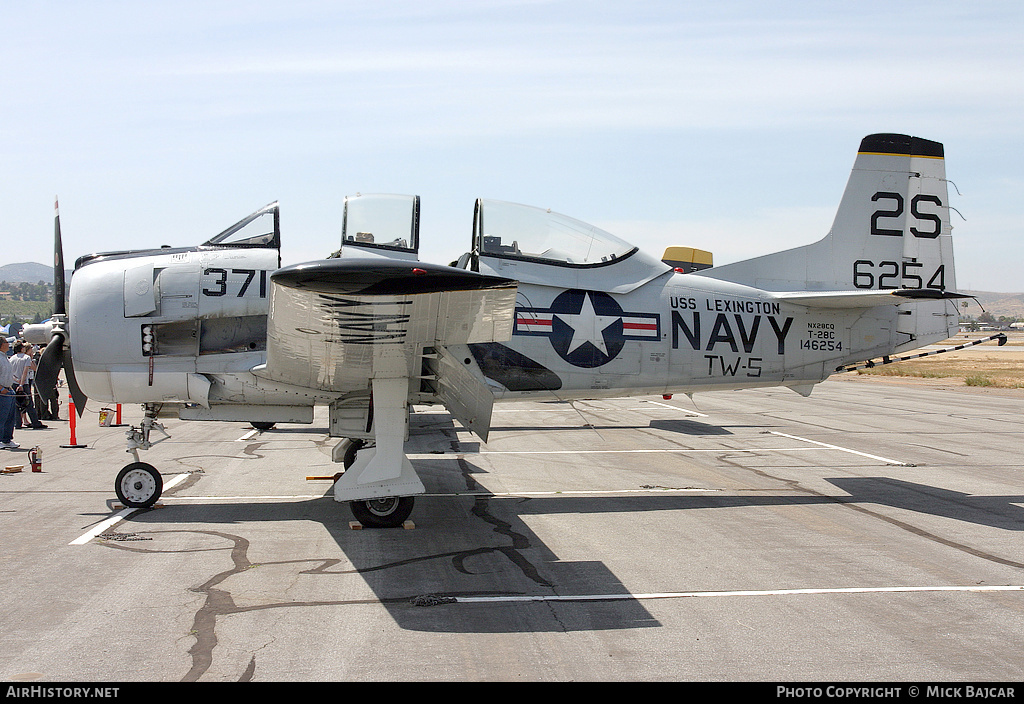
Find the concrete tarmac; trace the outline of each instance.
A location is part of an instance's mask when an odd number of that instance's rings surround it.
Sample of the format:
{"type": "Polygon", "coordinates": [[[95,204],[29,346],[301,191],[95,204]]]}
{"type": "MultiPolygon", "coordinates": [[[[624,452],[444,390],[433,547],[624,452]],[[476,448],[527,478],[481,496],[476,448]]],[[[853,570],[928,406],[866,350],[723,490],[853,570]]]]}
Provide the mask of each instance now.
{"type": "MultiPolygon", "coordinates": [[[[563,403],[522,402],[496,405],[490,442],[483,444],[440,409],[417,408],[407,449],[429,493],[417,498],[409,529],[353,530],[348,506],[334,502],[327,477],[335,473],[323,414],[312,426],[290,425],[259,433],[242,423],[165,422],[172,438],[141,454],[170,484],[158,509],[125,512],[115,507],[114,476],[131,458],[124,450],[124,428],[100,428],[92,405],[75,430],[80,448],[70,448],[67,421],[15,435],[23,450],[0,455],[6,465],[25,464],[23,472],[0,475],[1,575],[5,603],[0,618],[0,678],[8,682],[297,681],[746,681],[1019,682],[1024,666],[1024,394],[842,378],[820,384],[808,399],[785,389],[711,393],[668,400],[656,397],[563,403]],[[43,472],[30,473],[25,449],[43,447],[43,472]]],[[[138,423],[141,409],[124,407],[125,423],[138,423]]]]}

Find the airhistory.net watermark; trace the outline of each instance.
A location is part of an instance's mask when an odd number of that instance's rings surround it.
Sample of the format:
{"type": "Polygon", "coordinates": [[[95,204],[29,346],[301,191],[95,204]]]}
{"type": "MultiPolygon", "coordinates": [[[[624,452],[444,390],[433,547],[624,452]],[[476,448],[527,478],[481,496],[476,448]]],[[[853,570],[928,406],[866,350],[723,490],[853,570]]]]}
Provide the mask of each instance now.
{"type": "Polygon", "coordinates": [[[105,699],[118,698],[120,687],[89,686],[79,687],[36,685],[8,685],[5,690],[5,698],[36,698],[59,699],[86,699],[90,698],[105,699]]]}

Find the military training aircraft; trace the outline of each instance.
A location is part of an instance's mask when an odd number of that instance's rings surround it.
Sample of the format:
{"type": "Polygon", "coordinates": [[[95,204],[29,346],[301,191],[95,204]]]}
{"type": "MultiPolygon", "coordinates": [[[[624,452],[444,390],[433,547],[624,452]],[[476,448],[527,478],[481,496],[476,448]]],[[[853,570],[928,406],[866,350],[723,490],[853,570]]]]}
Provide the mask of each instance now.
{"type": "Polygon", "coordinates": [[[315,406],[327,406],[334,461],[345,466],[332,491],[365,526],[400,526],[425,488],[405,452],[411,405],[441,404],[466,428],[487,441],[494,401],[529,399],[569,400],[783,386],[807,396],[814,385],[847,366],[948,339],[959,327],[952,244],[943,144],[902,134],[874,134],[863,139],[830,233],[812,244],[731,264],[709,267],[709,253],[672,247],[660,260],[602,230],[548,210],[492,200],[476,200],[470,251],[448,266],[418,261],[419,197],[399,195],[357,195],[345,199],[340,249],[322,260],[281,267],[279,205],[272,203],[198,246],[91,254],[76,260],[66,310],[59,214],[55,218],[56,321],[25,332],[47,343],[37,377],[40,390],[51,389],[62,368],[79,413],[87,400],[144,404],[145,418],[127,433],[127,449],[135,458],[116,476],[115,493],[129,507],[149,507],[162,493],[162,475],[137,454],[168,436],[157,414],[171,406],[183,420],[245,421],[265,429],[276,423],[312,423],[315,406]]]}

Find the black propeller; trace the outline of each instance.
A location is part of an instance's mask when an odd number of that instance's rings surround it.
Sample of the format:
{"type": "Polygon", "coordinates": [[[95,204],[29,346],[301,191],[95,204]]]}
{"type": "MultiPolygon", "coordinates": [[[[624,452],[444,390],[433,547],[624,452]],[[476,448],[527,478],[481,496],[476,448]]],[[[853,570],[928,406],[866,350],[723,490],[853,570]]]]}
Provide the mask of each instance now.
{"type": "Polygon", "coordinates": [[[55,200],[54,284],[55,292],[54,325],[51,339],[41,354],[36,373],[36,385],[41,397],[48,403],[53,400],[58,376],[61,369],[65,371],[65,376],[78,416],[82,417],[87,399],[78,384],[74,372],[72,357],[68,343],[67,316],[65,301],[65,277],[58,205],[55,200]]]}

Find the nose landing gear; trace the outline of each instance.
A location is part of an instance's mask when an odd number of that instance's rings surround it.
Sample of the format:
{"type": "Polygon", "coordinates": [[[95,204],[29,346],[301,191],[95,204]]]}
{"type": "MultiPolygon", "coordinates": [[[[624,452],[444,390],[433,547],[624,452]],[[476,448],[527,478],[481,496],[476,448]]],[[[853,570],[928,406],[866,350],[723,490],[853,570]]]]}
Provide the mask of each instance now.
{"type": "Polygon", "coordinates": [[[149,508],[155,503],[162,493],[163,484],[161,475],[153,466],[143,462],[134,462],[124,467],[119,473],[115,481],[115,491],[118,498],[125,506],[132,508],[149,508]]]}
{"type": "Polygon", "coordinates": [[[150,508],[162,495],[163,486],[162,476],[152,465],[139,461],[138,449],[148,450],[153,445],[170,437],[162,424],[157,421],[160,406],[156,404],[144,404],[145,415],[139,427],[131,427],[126,434],[126,451],[132,454],[135,461],[122,468],[115,479],[115,492],[118,498],[125,506],[133,508],[150,508]],[[164,436],[154,440],[150,440],[152,430],[156,430],[164,436]]]}

